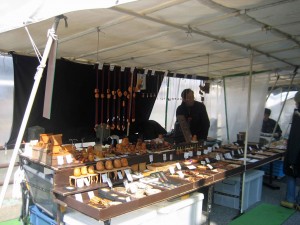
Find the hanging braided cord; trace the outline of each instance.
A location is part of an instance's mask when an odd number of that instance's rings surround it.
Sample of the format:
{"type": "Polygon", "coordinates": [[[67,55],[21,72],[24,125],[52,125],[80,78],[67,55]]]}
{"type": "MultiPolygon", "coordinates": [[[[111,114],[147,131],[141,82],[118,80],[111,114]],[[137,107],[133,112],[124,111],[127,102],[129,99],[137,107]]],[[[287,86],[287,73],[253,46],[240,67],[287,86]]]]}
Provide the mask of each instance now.
{"type": "Polygon", "coordinates": [[[132,99],[132,75],[133,73],[131,72],[131,68],[129,71],[129,76],[128,89],[127,104],[127,123],[130,123],[131,111],[132,101],[131,103],[132,99]]]}
{"type": "Polygon", "coordinates": [[[99,34],[100,30],[98,28],[97,33],[98,38],[97,41],[97,56],[96,73],[96,89],[98,97],[96,97],[95,106],[95,125],[98,125],[98,112],[99,114],[98,110],[100,109],[98,109],[99,93],[99,34]]]}
{"type": "Polygon", "coordinates": [[[122,105],[123,109],[122,116],[122,128],[123,132],[125,130],[126,116],[126,103],[128,94],[127,90],[128,90],[127,86],[127,82],[128,74],[126,71],[126,67],[124,70],[124,87],[123,98],[122,105]]]}
{"type": "Polygon", "coordinates": [[[120,129],[121,119],[121,99],[122,95],[121,86],[121,68],[118,73],[119,85],[118,92],[117,90],[118,98],[118,108],[117,123],[117,129],[120,130],[121,128],[120,129]]]}
{"type": "Polygon", "coordinates": [[[102,74],[102,79],[101,83],[102,81],[101,96],[101,119],[100,123],[101,121],[101,126],[103,126],[104,114],[103,116],[104,112],[104,96],[105,98],[104,91],[104,65],[103,63],[102,71],[101,76],[102,74]]]}
{"type": "Polygon", "coordinates": [[[132,93],[132,113],[131,111],[132,117],[132,122],[135,122],[135,104],[136,92],[137,76],[137,69],[135,69],[133,73],[133,78],[132,93]]]}
{"type": "Polygon", "coordinates": [[[113,88],[112,93],[113,97],[112,110],[112,125],[111,129],[114,130],[116,127],[116,123],[115,125],[116,119],[116,94],[117,96],[116,90],[117,74],[116,67],[114,67],[114,71],[113,88]]]}
{"type": "Polygon", "coordinates": [[[99,80],[98,69],[98,65],[100,64],[95,64],[96,70],[96,89],[95,93],[96,91],[95,95],[98,95],[95,99],[95,125],[98,125],[98,106],[99,92],[99,86],[98,84],[99,80]]]}
{"type": "Polygon", "coordinates": [[[111,96],[110,83],[110,67],[109,67],[107,79],[108,79],[107,95],[107,128],[110,128],[110,100],[111,96]]]}

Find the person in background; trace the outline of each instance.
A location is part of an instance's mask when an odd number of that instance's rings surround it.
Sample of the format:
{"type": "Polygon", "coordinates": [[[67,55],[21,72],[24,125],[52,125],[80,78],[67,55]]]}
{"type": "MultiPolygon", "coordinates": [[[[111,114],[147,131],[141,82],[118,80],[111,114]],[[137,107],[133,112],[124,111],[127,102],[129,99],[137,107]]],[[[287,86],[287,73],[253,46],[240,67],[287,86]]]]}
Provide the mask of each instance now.
{"type": "Polygon", "coordinates": [[[139,137],[143,139],[144,140],[149,140],[153,139],[158,138],[159,135],[164,135],[168,132],[156,121],[152,120],[148,120],[137,124],[136,127],[136,132],[138,132],[139,137]]]}
{"type": "MultiPolygon", "coordinates": [[[[181,105],[178,106],[176,112],[176,117],[179,115],[183,115],[186,119],[189,125],[190,130],[192,136],[196,136],[198,140],[206,140],[208,135],[210,124],[209,118],[204,104],[195,100],[194,96],[194,92],[190,89],[186,89],[181,92],[182,101],[181,105]]],[[[177,121],[175,125],[175,137],[182,137],[181,139],[183,142],[183,135],[180,126],[177,121]]]]}
{"type": "MultiPolygon", "coordinates": [[[[262,126],[261,131],[262,133],[273,134],[273,131],[276,125],[276,121],[270,118],[271,112],[271,110],[267,108],[265,108],[264,115],[264,117],[262,126]]],[[[278,123],[275,132],[273,136],[275,140],[279,140],[282,134],[282,131],[278,123]]]]}
{"type": "Polygon", "coordinates": [[[286,176],[287,182],[286,193],[285,200],[281,201],[281,206],[289,208],[294,208],[300,211],[300,189],[296,195],[297,181],[300,177],[300,141],[299,143],[300,137],[300,109],[299,111],[300,103],[300,91],[298,91],[295,96],[294,99],[296,103],[296,108],[294,111],[291,128],[287,144],[287,149],[285,153],[284,160],[283,169],[286,176]]]}

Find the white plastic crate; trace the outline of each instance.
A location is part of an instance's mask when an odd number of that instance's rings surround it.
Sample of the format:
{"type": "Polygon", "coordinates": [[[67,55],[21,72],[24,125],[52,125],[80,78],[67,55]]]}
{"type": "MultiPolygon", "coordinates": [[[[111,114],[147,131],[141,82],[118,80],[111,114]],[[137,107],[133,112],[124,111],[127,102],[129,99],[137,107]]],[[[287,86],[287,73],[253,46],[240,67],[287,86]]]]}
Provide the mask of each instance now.
{"type": "MultiPolygon", "coordinates": [[[[116,217],[112,218],[110,224],[113,225],[151,225],[156,223],[154,221],[157,215],[155,208],[147,207],[145,207],[116,217]]],[[[102,225],[106,224],[102,221],[99,221],[92,218],[77,211],[73,210],[68,210],[68,212],[64,215],[63,220],[64,224],[67,225],[102,225]]]]}
{"type": "Polygon", "coordinates": [[[157,216],[153,224],[158,225],[174,224],[187,225],[200,225],[201,223],[202,212],[202,208],[204,196],[202,193],[195,192],[189,196],[189,198],[183,200],[179,199],[171,202],[165,201],[154,206],[157,208],[157,216]]]}
{"type": "MultiPolygon", "coordinates": [[[[203,195],[202,193],[198,193],[194,192],[189,198],[183,200],[179,199],[172,201],[166,201],[143,208],[118,216],[111,219],[111,225],[164,225],[169,224],[192,225],[200,225],[201,223],[203,195]]],[[[77,211],[71,210],[64,214],[63,221],[66,225],[104,225],[104,222],[98,221],[83,214],[77,211]]]]}
{"type": "MultiPolygon", "coordinates": [[[[239,209],[240,181],[241,177],[240,175],[234,176],[226,179],[214,185],[214,203],[220,205],[232,208],[239,209]]],[[[245,178],[244,193],[244,200],[242,209],[245,210],[255,203],[261,200],[262,186],[264,171],[258,170],[251,170],[246,172],[245,178]]]]}

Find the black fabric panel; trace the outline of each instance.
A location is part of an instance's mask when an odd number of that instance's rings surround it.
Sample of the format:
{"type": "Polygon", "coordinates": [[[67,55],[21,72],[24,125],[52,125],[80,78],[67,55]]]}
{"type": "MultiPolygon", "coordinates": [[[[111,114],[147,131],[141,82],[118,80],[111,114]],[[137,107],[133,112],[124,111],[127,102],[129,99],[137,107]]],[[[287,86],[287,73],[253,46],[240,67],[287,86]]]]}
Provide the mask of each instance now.
{"type": "MultiPolygon", "coordinates": [[[[14,104],[13,121],[10,139],[9,138],[8,145],[14,145],[16,141],[18,134],[23,118],[28,101],[33,86],[34,80],[34,76],[37,70],[37,66],[39,65],[37,58],[16,55],[12,54],[13,58],[14,76],[14,104]]],[[[40,96],[40,86],[36,96],[40,96]]],[[[44,75],[40,83],[41,85],[44,81],[44,75]]],[[[33,109],[36,101],[36,99],[34,103],[32,110],[33,109]]],[[[24,137],[27,136],[25,132],[24,137]]],[[[34,115],[31,117],[35,117],[34,115]]]]}
{"type": "MultiPolygon", "coordinates": [[[[80,142],[83,137],[85,141],[94,141],[96,137],[94,129],[96,117],[95,110],[95,95],[94,91],[97,86],[96,66],[94,66],[76,63],[61,59],[56,61],[55,76],[52,100],[51,120],[42,117],[47,68],[45,68],[31,112],[27,125],[23,140],[27,142],[27,128],[34,126],[40,126],[44,128],[46,133],[63,134],[63,143],[70,143],[69,139],[76,139],[80,142]]],[[[35,57],[31,57],[13,54],[14,74],[15,89],[14,96],[14,108],[12,132],[8,144],[14,145],[16,141],[21,124],[34,81],[34,77],[39,63],[35,57]]],[[[135,122],[131,123],[132,130],[134,130],[135,123],[141,123],[149,119],[154,103],[163,79],[164,73],[155,72],[155,75],[151,75],[152,71],[148,71],[147,80],[147,90],[141,92],[136,94],[135,111],[135,122]]],[[[130,73],[128,73],[129,68],[125,68],[125,71],[122,71],[121,88],[123,92],[129,85],[129,81],[130,73]]],[[[106,123],[107,117],[107,100],[104,101],[103,109],[101,109],[101,101],[99,97],[98,106],[99,106],[98,117],[99,121],[101,110],[103,110],[103,116],[106,123]]],[[[106,93],[108,84],[108,74],[109,66],[104,66],[104,89],[106,93]]],[[[98,86],[101,95],[102,87],[102,69],[98,71],[98,86]]],[[[115,129],[112,133],[122,136],[126,135],[127,130],[119,131],[115,129]]],[[[110,89],[114,89],[114,84],[115,80],[111,78],[110,89]]],[[[112,100],[110,100],[110,115],[112,112],[112,100]]],[[[110,71],[109,75],[113,76],[114,72],[110,71]]],[[[117,77],[116,82],[120,82],[117,77]]]]}
{"type": "Polygon", "coordinates": [[[52,113],[51,120],[52,122],[47,124],[54,133],[62,133],[64,142],[67,142],[70,138],[74,138],[80,141],[83,137],[87,141],[95,140],[94,126],[95,114],[95,102],[94,93],[96,73],[93,66],[81,64],[60,60],[58,60],[56,64],[56,71],[53,96],[52,99],[52,113]]]}
{"type": "MultiPolygon", "coordinates": [[[[53,91],[52,104],[51,119],[49,120],[43,117],[43,107],[47,68],[45,68],[35,99],[27,125],[26,131],[24,135],[23,140],[27,141],[27,127],[40,126],[44,128],[46,133],[63,133],[63,143],[69,143],[70,138],[81,140],[82,137],[88,140],[95,140],[94,128],[95,106],[94,94],[95,82],[95,69],[91,66],[70,62],[63,60],[57,60],[53,91]]],[[[24,56],[13,54],[15,91],[14,94],[14,110],[12,132],[8,144],[11,145],[15,144],[34,81],[34,76],[39,63],[37,59],[33,57],[24,56]]]]}

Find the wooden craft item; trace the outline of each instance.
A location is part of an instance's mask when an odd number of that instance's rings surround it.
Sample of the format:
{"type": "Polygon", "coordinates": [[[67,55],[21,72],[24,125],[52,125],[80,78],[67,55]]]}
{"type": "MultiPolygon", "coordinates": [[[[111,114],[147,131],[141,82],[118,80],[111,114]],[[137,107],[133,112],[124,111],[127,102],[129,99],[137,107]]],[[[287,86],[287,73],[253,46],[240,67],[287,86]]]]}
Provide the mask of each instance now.
{"type": "Polygon", "coordinates": [[[184,115],[179,115],[178,114],[177,119],[179,123],[183,134],[186,142],[189,143],[191,142],[191,135],[192,137],[191,132],[189,126],[184,115]]]}

